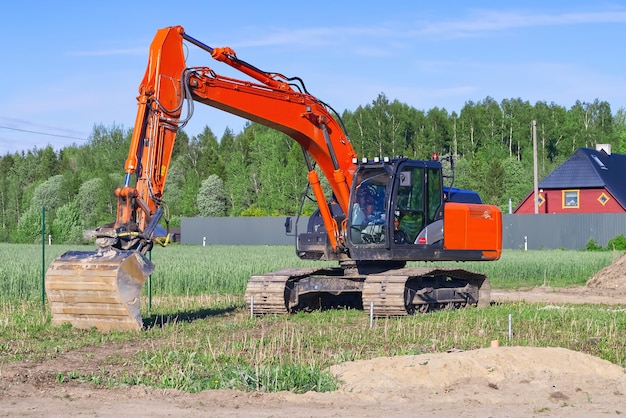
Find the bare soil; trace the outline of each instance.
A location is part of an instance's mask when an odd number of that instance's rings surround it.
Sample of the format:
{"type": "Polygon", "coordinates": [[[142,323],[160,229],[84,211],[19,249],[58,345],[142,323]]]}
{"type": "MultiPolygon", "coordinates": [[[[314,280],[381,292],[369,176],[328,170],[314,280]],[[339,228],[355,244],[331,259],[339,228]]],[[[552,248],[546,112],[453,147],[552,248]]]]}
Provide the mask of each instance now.
{"type": "MultiPolygon", "coordinates": [[[[114,354],[129,356],[143,348],[139,343],[91,348],[87,351],[78,350],[41,362],[0,364],[0,416],[45,417],[87,416],[108,417],[132,416],[137,417],[199,417],[395,417],[417,416],[498,417],[565,417],[614,416],[626,414],[626,376],[624,368],[592,356],[561,348],[495,347],[476,350],[374,359],[340,364],[330,370],[344,382],[340,389],[331,393],[309,393],[298,395],[288,392],[266,393],[217,390],[191,394],[174,390],[162,390],[140,386],[126,388],[102,389],[89,384],[56,381],[56,374],[74,370],[85,372],[100,370],[100,361],[114,354]]],[[[597,273],[585,286],[567,289],[543,287],[518,291],[492,290],[492,299],[497,302],[523,300],[528,302],[565,303],[597,303],[611,305],[626,305],[626,261],[624,257],[597,273]]]]}

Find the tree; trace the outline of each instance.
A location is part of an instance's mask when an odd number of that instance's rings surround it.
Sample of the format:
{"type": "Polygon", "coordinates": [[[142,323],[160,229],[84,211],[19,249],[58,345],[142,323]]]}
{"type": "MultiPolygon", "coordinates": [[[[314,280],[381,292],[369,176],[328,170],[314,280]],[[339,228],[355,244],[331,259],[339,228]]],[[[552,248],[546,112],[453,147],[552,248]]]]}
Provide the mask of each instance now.
{"type": "Polygon", "coordinates": [[[499,104],[492,97],[487,97],[477,104],[478,124],[479,130],[477,134],[483,153],[491,158],[500,158],[505,156],[508,152],[502,147],[504,135],[504,127],[505,125],[503,112],[499,104]]]}
{"type": "Polygon", "coordinates": [[[565,140],[567,134],[566,125],[567,110],[563,107],[552,103],[549,105],[544,102],[536,102],[534,109],[534,117],[537,123],[537,133],[538,145],[540,146],[539,153],[540,169],[542,174],[547,174],[551,164],[555,163],[563,153],[562,148],[562,144],[565,140]]]}
{"type": "Polygon", "coordinates": [[[199,135],[192,137],[187,146],[186,152],[180,153],[186,157],[188,169],[195,171],[199,178],[205,178],[211,174],[216,174],[221,177],[223,174],[224,169],[219,157],[218,149],[219,145],[216,137],[207,125],[199,135]]]}
{"type": "Polygon", "coordinates": [[[107,202],[101,200],[104,181],[100,177],[88,180],[81,185],[75,200],[76,211],[79,212],[82,220],[82,227],[89,228],[98,226],[101,211],[106,207],[107,202]]]}
{"type": "Polygon", "coordinates": [[[354,148],[358,155],[371,158],[375,156],[388,155],[391,151],[395,149],[395,138],[400,129],[400,124],[397,115],[391,113],[390,102],[384,93],[380,93],[372,103],[363,107],[359,106],[354,113],[344,112],[343,118],[354,148]]]}
{"type": "Polygon", "coordinates": [[[484,179],[483,198],[485,203],[503,206],[504,202],[501,200],[506,197],[504,193],[505,170],[501,160],[495,159],[488,164],[487,172],[484,179]]]}
{"type": "Polygon", "coordinates": [[[462,189],[472,190],[478,193],[484,199],[485,183],[483,179],[485,178],[485,170],[483,162],[478,158],[465,157],[461,156],[455,160],[454,185],[462,189]]]}
{"type": "Polygon", "coordinates": [[[390,145],[393,143],[392,139],[394,131],[394,126],[397,126],[396,122],[390,115],[390,104],[389,100],[384,93],[380,93],[370,106],[373,125],[371,130],[372,136],[368,139],[371,145],[368,150],[369,156],[377,156],[388,155],[390,145]]]}
{"type": "Polygon", "coordinates": [[[195,216],[199,214],[197,206],[197,196],[203,178],[207,178],[211,174],[221,175],[224,171],[218,152],[219,145],[217,139],[208,126],[205,126],[201,134],[190,139],[182,133],[178,133],[177,140],[181,138],[180,148],[176,148],[176,157],[172,159],[164,192],[164,196],[170,204],[171,215],[175,217],[186,216],[195,216]]]}
{"type": "Polygon", "coordinates": [[[62,174],[51,177],[51,178],[39,185],[34,189],[34,193],[31,200],[30,208],[40,211],[43,206],[46,211],[46,229],[48,230],[55,216],[56,210],[64,204],[65,200],[65,194],[63,191],[63,182],[64,178],[62,174]]]}
{"type": "Polygon", "coordinates": [[[0,181],[0,241],[4,241],[7,239],[9,232],[9,226],[13,223],[10,215],[12,182],[11,173],[14,162],[14,158],[8,154],[3,157],[0,157],[0,177],[3,181],[0,181]]]}
{"type": "Polygon", "coordinates": [[[31,206],[22,216],[19,221],[13,239],[14,243],[21,243],[32,244],[40,241],[42,232],[41,226],[42,222],[41,213],[42,212],[41,208],[36,208],[31,206]]]}
{"type": "Polygon", "coordinates": [[[224,190],[223,182],[217,175],[213,174],[202,182],[197,197],[197,203],[198,211],[200,216],[225,216],[226,212],[226,198],[224,190]]]}
{"type": "Polygon", "coordinates": [[[504,130],[506,141],[508,148],[509,157],[514,157],[521,161],[523,156],[532,161],[532,152],[525,152],[532,149],[532,142],[528,140],[530,138],[529,129],[532,117],[532,108],[529,102],[518,99],[505,99],[501,102],[501,106],[504,119],[504,130]]]}
{"type": "Polygon", "coordinates": [[[98,224],[104,223],[108,223],[116,217],[118,200],[113,191],[124,184],[125,177],[122,172],[114,172],[102,178],[103,180],[102,186],[99,190],[99,196],[98,201],[105,202],[99,213],[99,219],[98,224]]]}
{"type": "Polygon", "coordinates": [[[181,198],[180,202],[181,212],[181,216],[191,217],[199,215],[197,204],[197,197],[199,189],[201,185],[201,181],[196,171],[192,170],[185,173],[185,181],[181,188],[181,198]]]}
{"type": "Polygon", "coordinates": [[[620,108],[617,112],[614,119],[615,131],[618,141],[617,145],[616,152],[621,153],[626,153],[626,109],[620,108]]]}
{"type": "Polygon", "coordinates": [[[89,143],[82,147],[79,156],[77,156],[77,163],[81,169],[84,179],[96,177],[104,177],[113,172],[122,171],[129,151],[130,143],[132,132],[115,125],[110,128],[100,125],[95,125],[89,143]]]}
{"type": "Polygon", "coordinates": [[[255,202],[250,171],[251,160],[250,159],[250,148],[254,138],[254,130],[251,125],[247,125],[243,132],[233,137],[225,134],[220,144],[220,154],[224,162],[225,174],[224,185],[228,200],[228,213],[233,216],[238,216],[255,202]]]}
{"type": "Polygon", "coordinates": [[[448,154],[452,151],[450,142],[452,138],[449,115],[448,115],[446,110],[435,107],[427,112],[426,117],[427,128],[425,131],[427,150],[431,154],[435,152],[439,153],[441,155],[448,154]]]}
{"type": "Polygon", "coordinates": [[[370,139],[372,136],[373,116],[367,107],[360,106],[353,112],[345,111],[342,117],[344,122],[354,149],[359,156],[366,156],[370,151],[370,139]]]}
{"type": "Polygon", "coordinates": [[[289,151],[294,147],[300,148],[298,144],[291,138],[275,130],[254,123],[249,129],[253,130],[254,134],[250,149],[250,163],[249,167],[255,195],[255,200],[259,208],[275,214],[287,213],[294,208],[286,200],[287,196],[286,187],[292,179],[292,175],[286,172],[289,151]]]}
{"type": "Polygon", "coordinates": [[[182,215],[183,187],[185,183],[185,169],[183,161],[183,157],[180,155],[176,158],[172,159],[168,173],[168,175],[163,195],[163,200],[167,205],[171,218],[171,225],[178,225],[178,220],[182,215]]]}
{"type": "Polygon", "coordinates": [[[59,174],[59,160],[57,155],[51,146],[49,145],[42,149],[35,149],[35,156],[39,162],[38,167],[38,178],[47,178],[59,174]]]}
{"type": "Polygon", "coordinates": [[[178,156],[187,152],[190,140],[188,135],[183,129],[177,132],[172,152],[172,160],[178,156]]]}
{"type": "Polygon", "coordinates": [[[517,206],[533,187],[533,174],[532,165],[525,165],[514,157],[510,157],[502,161],[504,172],[504,178],[501,186],[503,191],[502,198],[499,202],[501,208],[504,212],[508,210],[508,200],[510,199],[512,203],[513,209],[517,206]]]}
{"type": "Polygon", "coordinates": [[[57,242],[68,244],[77,244],[82,242],[83,238],[83,231],[81,219],[81,216],[75,201],[64,205],[57,210],[57,215],[52,223],[51,230],[51,234],[56,243],[57,242]]]}

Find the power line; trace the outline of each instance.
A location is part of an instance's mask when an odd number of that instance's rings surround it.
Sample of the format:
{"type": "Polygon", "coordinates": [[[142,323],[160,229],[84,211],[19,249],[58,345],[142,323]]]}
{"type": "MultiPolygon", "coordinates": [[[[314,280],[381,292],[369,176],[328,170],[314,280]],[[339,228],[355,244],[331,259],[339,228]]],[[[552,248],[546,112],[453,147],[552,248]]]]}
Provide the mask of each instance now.
{"type": "Polygon", "coordinates": [[[49,133],[22,129],[10,127],[0,125],[0,128],[22,132],[49,136],[58,137],[70,139],[74,139],[84,141],[89,141],[89,139],[82,138],[63,135],[49,133]]]}

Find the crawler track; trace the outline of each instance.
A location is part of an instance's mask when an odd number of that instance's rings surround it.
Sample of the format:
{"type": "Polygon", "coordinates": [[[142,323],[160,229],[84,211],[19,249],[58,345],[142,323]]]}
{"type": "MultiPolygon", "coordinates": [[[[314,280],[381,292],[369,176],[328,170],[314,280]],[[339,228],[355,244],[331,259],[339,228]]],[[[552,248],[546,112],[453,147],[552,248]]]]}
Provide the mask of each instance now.
{"type": "Polygon", "coordinates": [[[490,286],[486,276],[460,269],[420,268],[404,268],[383,274],[369,275],[365,281],[363,292],[363,307],[369,313],[373,307],[373,315],[377,317],[386,316],[401,316],[415,313],[448,308],[460,308],[474,305],[479,307],[488,306],[490,302],[490,286]]]}
{"type": "Polygon", "coordinates": [[[252,276],[248,282],[245,294],[245,298],[248,309],[257,315],[270,314],[285,314],[290,312],[289,301],[289,292],[292,287],[292,283],[304,277],[309,276],[319,270],[318,268],[308,268],[296,269],[290,268],[266,274],[252,276]]]}
{"type": "Polygon", "coordinates": [[[344,274],[342,268],[328,269],[304,268],[302,269],[286,269],[271,273],[252,276],[248,284],[245,297],[248,309],[255,315],[291,313],[298,310],[313,310],[336,306],[347,306],[364,310],[376,317],[402,316],[439,309],[458,308],[469,306],[488,306],[490,302],[490,287],[487,276],[459,269],[423,268],[403,268],[375,274],[363,275],[344,274]]]}

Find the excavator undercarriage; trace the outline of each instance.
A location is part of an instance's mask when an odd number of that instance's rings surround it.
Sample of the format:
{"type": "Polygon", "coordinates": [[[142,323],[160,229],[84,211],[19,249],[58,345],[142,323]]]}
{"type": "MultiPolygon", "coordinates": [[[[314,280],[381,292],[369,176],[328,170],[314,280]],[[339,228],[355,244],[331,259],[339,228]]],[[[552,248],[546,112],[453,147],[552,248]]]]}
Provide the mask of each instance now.
{"type": "Polygon", "coordinates": [[[253,315],[272,314],[286,314],[304,310],[326,309],[340,307],[362,309],[376,317],[402,316],[434,310],[470,306],[487,307],[490,302],[490,286],[487,276],[459,269],[425,268],[401,268],[373,274],[356,274],[340,267],[336,268],[313,268],[285,269],[271,273],[252,276],[248,283],[245,295],[246,306],[253,315]]]}

